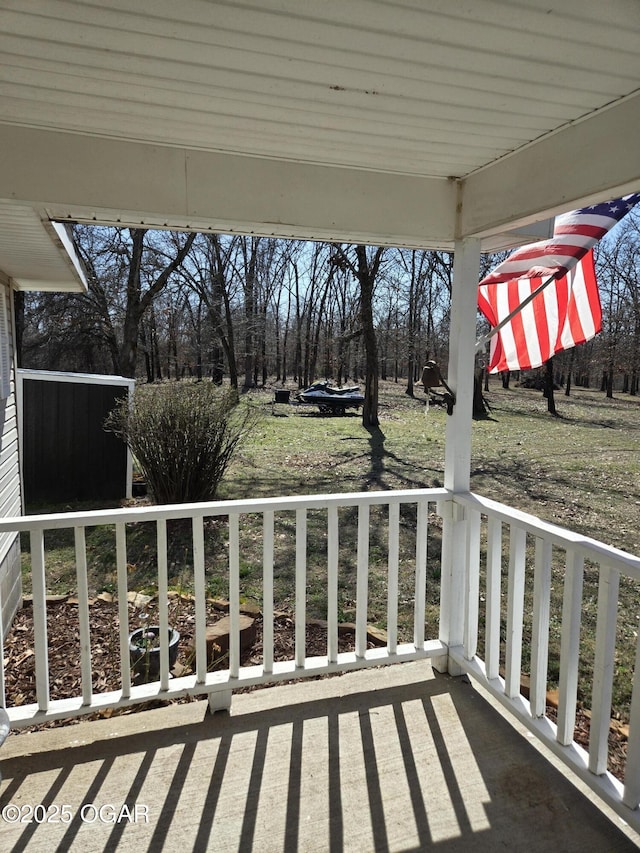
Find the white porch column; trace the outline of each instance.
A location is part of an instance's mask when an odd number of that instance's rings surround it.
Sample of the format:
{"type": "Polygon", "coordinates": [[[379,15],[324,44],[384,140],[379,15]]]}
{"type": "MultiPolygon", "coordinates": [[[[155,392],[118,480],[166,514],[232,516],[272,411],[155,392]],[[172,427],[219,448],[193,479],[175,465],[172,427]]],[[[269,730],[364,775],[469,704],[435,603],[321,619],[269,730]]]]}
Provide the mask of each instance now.
{"type": "MultiPolygon", "coordinates": [[[[455,493],[468,491],[470,482],[471,440],[477,307],[477,289],[479,277],[480,243],[476,238],[456,241],[455,247],[450,329],[449,359],[447,381],[457,397],[452,416],[447,416],[444,486],[455,493]]],[[[444,501],[441,506],[443,522],[440,622],[440,639],[450,647],[462,646],[464,637],[465,575],[467,567],[467,525],[462,508],[450,501],[444,501]]],[[[461,670],[449,661],[448,670],[451,675],[461,675],[461,670]]]]}

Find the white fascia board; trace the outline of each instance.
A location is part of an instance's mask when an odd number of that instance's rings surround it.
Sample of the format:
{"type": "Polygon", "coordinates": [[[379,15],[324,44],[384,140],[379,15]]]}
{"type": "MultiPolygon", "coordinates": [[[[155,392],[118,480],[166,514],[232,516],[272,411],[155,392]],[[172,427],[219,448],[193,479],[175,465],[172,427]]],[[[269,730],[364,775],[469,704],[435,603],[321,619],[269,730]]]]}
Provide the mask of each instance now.
{"type": "Polygon", "coordinates": [[[5,154],[0,162],[0,197],[43,207],[52,221],[79,221],[135,227],[166,228],[326,240],[424,248],[453,247],[457,199],[457,180],[422,177],[211,152],[0,124],[0,147],[5,154]]]}
{"type": "Polygon", "coordinates": [[[65,382],[87,384],[114,385],[127,387],[133,389],[135,385],[135,380],[130,378],[115,375],[89,374],[40,370],[19,368],[16,372],[20,380],[29,380],[65,382]]]}
{"type": "Polygon", "coordinates": [[[64,253],[84,292],[88,292],[88,284],[83,265],[76,251],[70,232],[70,226],[67,224],[53,221],[45,222],[51,228],[55,235],[54,242],[58,243],[64,253]]]}
{"type": "Polygon", "coordinates": [[[640,190],[640,162],[636,141],[640,136],[640,93],[621,101],[585,119],[572,124],[536,142],[465,178],[462,184],[462,201],[459,226],[461,237],[484,237],[504,231],[506,227],[525,226],[542,218],[640,190]]]}
{"type": "Polygon", "coordinates": [[[87,290],[86,286],[81,285],[80,281],[70,279],[67,281],[47,280],[31,278],[18,277],[12,277],[12,281],[18,291],[57,292],[79,292],[83,293],[87,290]]]}

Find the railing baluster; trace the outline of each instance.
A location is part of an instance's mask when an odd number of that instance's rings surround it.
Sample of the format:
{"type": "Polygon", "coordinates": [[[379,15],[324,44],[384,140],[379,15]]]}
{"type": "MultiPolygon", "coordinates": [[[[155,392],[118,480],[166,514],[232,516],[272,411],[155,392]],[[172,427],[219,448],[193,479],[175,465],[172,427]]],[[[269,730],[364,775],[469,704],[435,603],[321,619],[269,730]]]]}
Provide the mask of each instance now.
{"type": "Polygon", "coordinates": [[[501,595],[502,533],[502,523],[493,516],[489,516],[487,528],[486,600],[486,632],[485,637],[486,655],[486,668],[487,678],[494,679],[499,676],[500,658],[501,595]]]}
{"type": "Polygon", "coordinates": [[[263,620],[263,669],[266,674],[273,672],[274,647],[274,622],[273,603],[274,589],[273,580],[274,558],[274,513],[271,509],[263,512],[263,600],[262,604],[263,620]]]}
{"type": "Polygon", "coordinates": [[[531,676],[530,705],[532,717],[543,717],[546,712],[550,603],[552,546],[550,541],[536,537],[535,548],[535,557],[531,654],[531,676]]]}
{"type": "Polygon", "coordinates": [[[229,543],[230,565],[229,596],[230,635],[229,650],[229,674],[231,678],[238,678],[240,666],[240,565],[239,538],[239,516],[236,512],[229,515],[229,543]]]}
{"type": "Polygon", "coordinates": [[[416,548],[415,590],[414,607],[414,644],[416,649],[424,650],[425,641],[425,610],[426,588],[427,546],[428,507],[427,501],[418,501],[417,506],[416,548]]]}
{"type": "Polygon", "coordinates": [[[296,568],[295,619],[295,665],[300,668],[304,667],[306,655],[306,577],[307,555],[307,509],[297,509],[296,514],[296,568]]]}
{"type": "Polygon", "coordinates": [[[510,533],[508,591],[507,636],[506,642],[505,679],[505,693],[510,698],[514,698],[520,694],[523,626],[524,591],[526,546],[526,531],[512,524],[510,533]]]}
{"type": "Polygon", "coordinates": [[[327,576],[327,652],[329,663],[337,663],[338,649],[338,573],[339,551],[339,535],[338,510],[336,506],[330,506],[328,510],[328,516],[327,521],[328,529],[327,533],[328,537],[327,554],[328,563],[327,576]]]}
{"type": "Polygon", "coordinates": [[[598,597],[598,610],[596,632],[596,642],[592,697],[592,711],[589,741],[589,769],[598,776],[607,771],[609,728],[615,658],[616,627],[620,573],[605,566],[600,566],[598,597]]]}
{"type": "Polygon", "coordinates": [[[41,711],[46,711],[49,706],[49,672],[47,630],[44,536],[42,530],[31,530],[31,554],[34,634],[34,644],[36,663],[36,693],[38,706],[41,711]]]}
{"type": "Polygon", "coordinates": [[[467,531],[467,573],[465,586],[466,590],[465,601],[465,629],[464,636],[465,656],[467,660],[471,660],[477,652],[477,644],[479,617],[479,580],[480,558],[480,525],[481,517],[478,511],[470,510],[467,531]]]}
{"type": "Polygon", "coordinates": [[[629,727],[629,734],[626,759],[623,803],[631,809],[636,809],[640,803],[640,627],[638,625],[636,643],[635,662],[633,680],[629,727]]]}
{"type": "MultiPolygon", "coordinates": [[[[202,517],[192,517],[192,526],[193,555],[194,569],[195,639],[196,661],[196,682],[201,684],[206,680],[207,666],[208,668],[206,641],[206,594],[204,548],[204,525],[202,517]]],[[[229,550],[231,561],[231,542],[229,550]]],[[[232,630],[230,636],[234,636],[232,630]]]]}
{"type": "Polygon", "coordinates": [[[580,631],[583,581],[583,558],[572,549],[567,549],[562,616],[562,629],[559,686],[559,697],[557,739],[562,745],[569,745],[573,740],[575,722],[578,679],[580,631]]]}
{"type": "Polygon", "coordinates": [[[365,656],[367,644],[368,583],[369,569],[369,527],[370,509],[368,504],[361,504],[358,508],[357,571],[356,612],[356,626],[355,649],[356,656],[361,658],[365,656]]]}
{"type": "Polygon", "coordinates": [[[116,534],[116,549],[117,571],[119,631],[120,647],[121,685],[123,699],[131,696],[131,675],[129,649],[129,634],[127,568],[126,537],[126,528],[124,523],[117,522],[115,526],[116,534]]]}
{"type": "Polygon", "coordinates": [[[168,608],[168,572],[167,549],[167,528],[165,519],[158,519],[156,529],[158,580],[158,602],[160,642],[160,680],[161,690],[168,690],[169,684],[169,631],[168,608]]]}
{"type": "Polygon", "coordinates": [[[387,611],[387,640],[389,654],[396,654],[397,648],[398,602],[399,541],[399,530],[400,504],[395,502],[389,505],[388,552],[387,611]]]}
{"type": "Polygon", "coordinates": [[[81,667],[82,700],[84,705],[91,705],[93,688],[92,681],[91,640],[90,633],[89,598],[87,568],[85,527],[75,527],[74,532],[76,572],[78,596],[78,609],[81,667]]]}

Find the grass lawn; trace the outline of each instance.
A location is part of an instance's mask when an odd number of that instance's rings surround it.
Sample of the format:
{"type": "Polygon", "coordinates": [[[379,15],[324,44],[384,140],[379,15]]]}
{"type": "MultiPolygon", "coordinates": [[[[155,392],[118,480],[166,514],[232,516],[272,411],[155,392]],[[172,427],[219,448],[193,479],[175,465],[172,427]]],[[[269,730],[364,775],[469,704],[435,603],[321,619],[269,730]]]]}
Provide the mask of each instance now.
{"type": "MultiPolygon", "coordinates": [[[[471,490],[634,553],[640,552],[640,398],[619,395],[610,401],[600,392],[578,388],[567,398],[562,391],[556,392],[557,419],[549,415],[541,392],[522,388],[503,390],[498,379],[492,377],[486,398],[492,408],[488,419],[474,421],[471,472],[471,490]]],[[[296,409],[278,405],[271,416],[271,392],[251,392],[251,401],[262,406],[266,414],[255,434],[244,444],[219,493],[222,498],[427,487],[443,485],[446,417],[443,410],[432,406],[425,418],[424,395],[417,391],[415,400],[403,394],[403,385],[381,382],[380,434],[371,434],[362,428],[359,416],[352,414],[339,418],[318,416],[311,407],[296,409]]]]}
{"type": "MultiPolygon", "coordinates": [[[[549,416],[541,392],[516,387],[506,390],[494,378],[486,397],[491,409],[488,419],[474,421],[471,484],[474,491],[633,553],[640,553],[640,399],[621,395],[609,401],[599,392],[575,388],[569,398],[557,391],[556,404],[560,417],[549,416]]],[[[429,487],[443,485],[446,414],[433,406],[425,416],[424,395],[418,390],[415,399],[404,395],[404,384],[380,383],[380,431],[367,432],[356,413],[326,418],[312,408],[272,404],[273,390],[255,390],[246,395],[246,401],[264,414],[233,462],[218,494],[223,499],[429,487]]],[[[621,584],[614,708],[621,717],[627,714],[640,600],[637,584],[625,581],[621,584]]],[[[326,615],[326,534],[322,514],[309,513],[308,615],[326,615]]],[[[278,608],[292,608],[294,599],[295,555],[294,517],[282,512],[276,522],[275,596],[278,608]]],[[[259,517],[243,518],[241,533],[241,582],[243,597],[260,601],[262,545],[259,517]]],[[[129,531],[128,554],[131,589],[153,591],[155,572],[155,543],[150,524],[129,531]]],[[[72,542],[68,532],[60,531],[47,536],[47,584],[50,592],[75,591],[72,542]]],[[[96,528],[87,534],[92,590],[115,589],[115,540],[111,530],[96,528]]],[[[375,523],[370,544],[370,584],[369,621],[384,627],[386,616],[386,544],[375,523]]],[[[415,548],[415,515],[403,510],[400,563],[400,630],[409,625],[413,610],[412,589],[415,548]]],[[[355,513],[345,514],[341,536],[340,619],[351,621],[355,599],[355,513]]],[[[587,705],[597,601],[597,574],[588,565],[585,572],[581,692],[587,705]]],[[[225,597],[228,591],[226,575],[226,530],[222,522],[207,521],[207,569],[211,595],[225,597]]],[[[170,579],[173,588],[190,590],[191,545],[188,526],[175,522],[171,530],[170,579]]],[[[434,516],[430,527],[427,626],[429,636],[437,629],[439,598],[439,521],[434,516]]],[[[552,601],[550,679],[556,678],[564,564],[555,554],[552,601]]],[[[24,556],[25,591],[29,589],[29,558],[24,556]]]]}

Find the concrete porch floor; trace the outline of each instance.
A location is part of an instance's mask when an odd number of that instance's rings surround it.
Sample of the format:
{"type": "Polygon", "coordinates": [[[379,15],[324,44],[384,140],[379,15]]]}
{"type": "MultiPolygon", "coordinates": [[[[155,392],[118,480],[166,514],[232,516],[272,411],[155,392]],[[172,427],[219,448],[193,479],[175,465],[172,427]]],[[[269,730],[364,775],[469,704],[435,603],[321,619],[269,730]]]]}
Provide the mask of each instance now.
{"type": "Polygon", "coordinates": [[[615,851],[638,850],[640,839],[611,812],[608,818],[500,714],[466,679],[454,679],[433,672],[428,662],[416,662],[311,682],[279,686],[234,696],[232,714],[208,715],[204,701],[10,737],[2,748],[0,799],[0,850],[7,851],[253,851],[450,851],[615,851]],[[33,805],[44,804],[49,822],[40,823],[43,810],[36,810],[31,823],[10,823],[18,812],[28,821],[33,805]]]}

